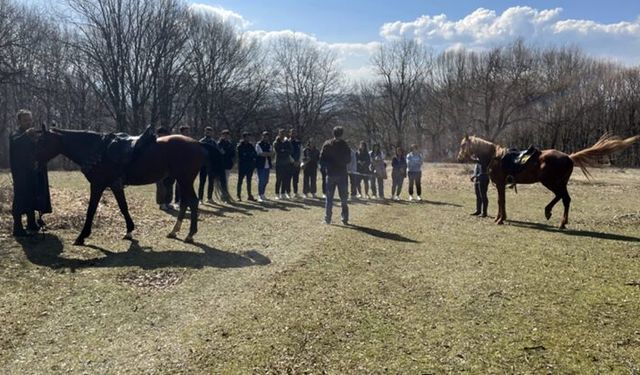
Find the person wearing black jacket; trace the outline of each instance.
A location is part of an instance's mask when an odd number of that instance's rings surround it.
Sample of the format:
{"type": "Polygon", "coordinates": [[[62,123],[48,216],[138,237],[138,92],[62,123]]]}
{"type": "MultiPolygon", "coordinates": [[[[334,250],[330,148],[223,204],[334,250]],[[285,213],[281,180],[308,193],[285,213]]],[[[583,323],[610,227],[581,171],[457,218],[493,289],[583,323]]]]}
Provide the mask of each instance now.
{"type": "Polygon", "coordinates": [[[10,165],[13,182],[13,200],[12,204],[13,228],[13,236],[18,237],[28,236],[30,232],[37,232],[44,223],[36,221],[35,210],[41,214],[52,213],[46,165],[38,166],[35,157],[35,142],[33,137],[37,132],[32,126],[33,121],[31,112],[26,110],[20,110],[17,115],[18,128],[16,132],[10,136],[9,150],[10,154],[10,165]],[[23,228],[22,215],[27,215],[27,231],[23,228]]]}
{"type": "Polygon", "coordinates": [[[317,188],[317,180],[318,164],[320,156],[320,152],[316,147],[312,140],[309,140],[306,147],[303,152],[302,164],[303,174],[303,192],[305,199],[309,193],[314,198],[316,198],[317,188]]]}
{"type": "Polygon", "coordinates": [[[223,154],[222,158],[225,170],[226,178],[227,183],[228,183],[231,170],[233,168],[235,156],[236,148],[230,139],[230,131],[226,129],[221,132],[222,136],[218,142],[218,146],[221,150],[223,154]]]}
{"type": "MultiPolygon", "coordinates": [[[[199,176],[199,183],[198,196],[201,202],[204,200],[204,190],[207,178],[208,178],[209,182],[207,192],[208,203],[213,203],[213,198],[212,200],[215,176],[211,171],[209,167],[205,164],[201,168],[199,176]]],[[[205,130],[204,137],[199,140],[200,143],[206,144],[217,148],[218,146],[216,142],[212,136],[214,130],[210,127],[206,127],[205,130]]]]}
{"type": "Polygon", "coordinates": [[[348,197],[348,179],[347,166],[351,160],[351,150],[348,144],[342,138],[344,132],[342,127],[338,126],[333,129],[334,138],[326,141],[323,146],[320,155],[320,161],[327,167],[327,188],[325,206],[325,213],[324,224],[331,224],[332,214],[333,198],[337,187],[338,192],[341,202],[341,216],[343,225],[348,225],[349,220],[348,197]]]}
{"type": "Polygon", "coordinates": [[[292,128],[290,132],[289,142],[291,143],[292,151],[291,155],[293,160],[292,166],[290,172],[290,177],[293,189],[293,194],[295,198],[300,198],[298,193],[299,189],[299,178],[301,169],[302,147],[302,143],[298,137],[296,130],[292,128]]]}
{"type": "Polygon", "coordinates": [[[276,156],[276,180],[275,187],[276,199],[290,199],[290,180],[293,161],[292,155],[292,146],[290,141],[286,137],[286,133],[284,129],[280,129],[277,137],[273,145],[273,150],[276,156]]]}
{"type": "Polygon", "coordinates": [[[237,146],[238,166],[237,198],[241,202],[241,193],[243,180],[246,179],[248,200],[256,201],[251,192],[251,182],[256,163],[257,153],[255,147],[251,142],[249,138],[250,134],[246,132],[242,134],[243,138],[237,146]]]}

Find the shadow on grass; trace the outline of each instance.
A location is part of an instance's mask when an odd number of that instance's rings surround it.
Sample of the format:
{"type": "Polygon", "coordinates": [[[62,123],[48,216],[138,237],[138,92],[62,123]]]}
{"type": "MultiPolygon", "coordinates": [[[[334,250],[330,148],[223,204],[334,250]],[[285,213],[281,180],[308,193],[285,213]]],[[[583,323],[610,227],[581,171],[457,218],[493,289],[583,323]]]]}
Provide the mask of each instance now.
{"type": "Polygon", "coordinates": [[[349,229],[361,232],[369,235],[375,237],[383,239],[395,241],[399,242],[412,243],[419,243],[421,242],[406,237],[396,233],[382,231],[377,229],[356,225],[351,224],[344,226],[336,226],[339,228],[349,229]]]}
{"type": "Polygon", "coordinates": [[[86,247],[102,252],[104,256],[87,259],[70,259],[61,256],[64,249],[63,242],[56,236],[48,233],[43,236],[20,239],[18,241],[22,247],[28,259],[34,264],[55,269],[68,268],[73,270],[85,268],[139,267],[144,270],[172,267],[181,267],[199,269],[207,267],[222,268],[238,268],[252,266],[262,266],[270,264],[271,260],[257,251],[253,250],[246,251],[239,254],[228,252],[200,243],[192,244],[202,251],[196,252],[177,250],[165,250],[155,251],[152,247],[142,246],[136,241],[132,241],[127,252],[114,252],[98,246],[90,245],[86,247]]]}
{"type": "Polygon", "coordinates": [[[463,206],[458,204],[447,202],[446,202],[427,200],[426,199],[419,202],[422,204],[427,204],[439,206],[446,206],[459,207],[463,207],[463,206]]]}
{"type": "Polygon", "coordinates": [[[511,225],[522,228],[541,230],[547,232],[557,233],[574,236],[608,240],[631,242],[640,242],[640,238],[612,233],[589,231],[566,229],[563,230],[546,224],[511,220],[506,221],[511,225]]]}

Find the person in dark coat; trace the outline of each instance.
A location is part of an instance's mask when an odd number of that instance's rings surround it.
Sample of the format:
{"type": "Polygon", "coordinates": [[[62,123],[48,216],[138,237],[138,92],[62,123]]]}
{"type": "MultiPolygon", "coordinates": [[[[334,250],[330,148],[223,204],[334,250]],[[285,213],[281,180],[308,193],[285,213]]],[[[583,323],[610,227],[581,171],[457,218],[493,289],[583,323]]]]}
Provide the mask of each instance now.
{"type": "Polygon", "coordinates": [[[327,188],[325,206],[325,213],[324,224],[331,224],[333,201],[336,188],[338,189],[338,193],[341,201],[341,216],[343,225],[348,225],[349,221],[348,196],[348,179],[347,166],[351,160],[351,150],[347,142],[342,139],[343,133],[343,128],[338,126],[333,129],[334,138],[325,142],[320,153],[320,160],[326,165],[327,171],[327,188]]]}
{"type": "Polygon", "coordinates": [[[290,172],[290,178],[293,189],[293,196],[296,198],[300,198],[298,193],[299,189],[299,178],[301,170],[302,148],[302,143],[299,138],[296,130],[292,128],[290,131],[289,142],[291,143],[292,151],[291,158],[292,156],[293,161],[290,172]]]}
{"type": "Polygon", "coordinates": [[[369,193],[369,182],[371,174],[370,168],[371,164],[371,159],[366,142],[362,141],[356,153],[357,163],[358,182],[357,183],[357,197],[359,198],[363,197],[370,198],[369,193]],[[363,192],[361,184],[362,182],[364,185],[364,192],[363,192]]]}
{"type": "Polygon", "coordinates": [[[276,176],[275,191],[276,195],[275,199],[290,199],[290,182],[291,170],[293,162],[292,153],[292,146],[290,141],[286,137],[286,132],[284,129],[280,129],[277,137],[273,145],[273,150],[276,156],[275,165],[276,163],[276,176]]]}
{"type": "MultiPolygon", "coordinates": [[[[167,176],[161,180],[156,183],[156,201],[159,206],[160,210],[167,211],[174,209],[171,203],[173,198],[173,193],[175,178],[171,176],[167,176]]],[[[171,134],[169,130],[164,127],[159,127],[156,132],[157,137],[160,138],[171,134]]]]}
{"type": "Polygon", "coordinates": [[[272,166],[272,157],[276,156],[272,148],[269,138],[270,134],[268,131],[263,131],[262,136],[262,140],[256,144],[256,151],[257,155],[256,160],[256,167],[258,182],[258,201],[263,202],[267,200],[265,194],[267,185],[269,181],[269,177],[272,166]]]}
{"type": "Polygon", "coordinates": [[[35,210],[41,215],[52,212],[46,165],[37,165],[35,155],[36,143],[33,136],[38,132],[32,126],[33,121],[31,112],[26,110],[20,110],[17,114],[18,129],[10,137],[9,147],[10,151],[10,165],[13,182],[13,200],[12,204],[13,228],[13,235],[17,237],[27,236],[31,232],[37,232],[44,223],[36,221],[35,210]],[[22,215],[26,215],[27,221],[26,232],[23,226],[22,215]]]}
{"type": "Polygon", "coordinates": [[[303,174],[303,194],[306,199],[310,193],[313,198],[316,198],[317,188],[317,180],[318,164],[320,155],[320,151],[316,147],[313,141],[309,140],[303,152],[302,164],[303,174]]]}
{"type": "Polygon", "coordinates": [[[488,168],[489,160],[482,161],[476,157],[475,159],[476,163],[474,169],[474,173],[470,180],[474,183],[476,198],[476,211],[470,215],[476,216],[487,217],[488,202],[488,198],[487,194],[489,182],[488,168]]]}
{"type": "MultiPolygon", "coordinates": [[[[198,195],[200,202],[204,201],[204,190],[207,179],[208,179],[207,194],[207,203],[213,203],[213,192],[215,181],[215,176],[212,172],[210,167],[205,163],[201,168],[199,176],[199,182],[198,195]]],[[[210,127],[206,127],[203,138],[199,140],[200,143],[209,145],[213,147],[218,148],[218,144],[213,137],[213,129],[210,127]]]]}
{"type": "Polygon", "coordinates": [[[218,146],[224,154],[222,158],[224,166],[227,181],[229,181],[230,173],[233,167],[236,154],[236,148],[231,141],[230,131],[226,129],[221,132],[222,136],[218,142],[218,146]]]}
{"type": "Polygon", "coordinates": [[[403,149],[400,147],[396,147],[396,154],[392,160],[392,199],[396,200],[400,200],[400,195],[404,179],[407,177],[407,169],[406,156],[403,149]]]}
{"type": "Polygon", "coordinates": [[[238,166],[237,198],[241,202],[241,193],[243,181],[246,179],[248,201],[256,201],[252,194],[251,183],[252,178],[256,165],[257,153],[255,147],[251,142],[249,133],[246,132],[242,134],[243,138],[237,146],[238,166]]]}

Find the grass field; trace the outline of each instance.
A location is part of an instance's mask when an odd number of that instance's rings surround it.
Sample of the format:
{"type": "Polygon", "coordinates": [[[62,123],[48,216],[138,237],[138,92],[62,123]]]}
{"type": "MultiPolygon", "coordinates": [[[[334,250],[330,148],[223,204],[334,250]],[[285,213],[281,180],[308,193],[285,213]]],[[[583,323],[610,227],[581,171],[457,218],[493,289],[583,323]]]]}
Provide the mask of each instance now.
{"type": "MultiPolygon", "coordinates": [[[[507,194],[508,225],[496,226],[492,220],[468,216],[476,202],[468,179],[469,165],[425,164],[423,203],[364,201],[351,205],[351,227],[321,225],[322,201],[298,201],[262,204],[204,205],[195,245],[165,238],[176,219],[156,209],[153,186],[126,189],[136,226],[136,242],[121,241],[125,224],[110,193],[103,199],[92,235],[84,248],[70,245],[82,226],[89,188],[79,173],[55,172],[50,174],[55,214],[49,218],[50,230],[45,236],[17,242],[9,236],[9,216],[3,207],[0,246],[0,373],[394,373],[640,373],[640,170],[595,170],[593,183],[575,172],[569,187],[573,199],[568,231],[556,230],[563,205],[558,205],[550,222],[544,220],[543,208],[553,196],[541,186],[520,186],[507,194]]],[[[496,191],[490,187],[490,214],[496,213],[496,191]]],[[[8,175],[2,174],[0,185],[8,186],[8,175]]]]}

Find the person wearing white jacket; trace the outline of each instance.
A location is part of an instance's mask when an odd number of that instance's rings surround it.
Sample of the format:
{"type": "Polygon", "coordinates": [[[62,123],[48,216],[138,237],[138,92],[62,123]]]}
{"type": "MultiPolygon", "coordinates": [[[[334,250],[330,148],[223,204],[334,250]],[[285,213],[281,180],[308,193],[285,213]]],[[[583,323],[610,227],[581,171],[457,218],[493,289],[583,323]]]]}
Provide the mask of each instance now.
{"type": "Polygon", "coordinates": [[[421,189],[422,165],[424,161],[424,156],[418,151],[418,147],[415,143],[411,147],[411,151],[406,157],[408,174],[409,182],[409,201],[413,200],[413,196],[414,186],[415,184],[416,195],[416,199],[420,201],[422,200],[421,195],[421,189]]]}

